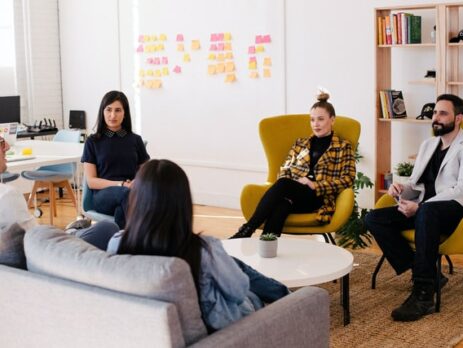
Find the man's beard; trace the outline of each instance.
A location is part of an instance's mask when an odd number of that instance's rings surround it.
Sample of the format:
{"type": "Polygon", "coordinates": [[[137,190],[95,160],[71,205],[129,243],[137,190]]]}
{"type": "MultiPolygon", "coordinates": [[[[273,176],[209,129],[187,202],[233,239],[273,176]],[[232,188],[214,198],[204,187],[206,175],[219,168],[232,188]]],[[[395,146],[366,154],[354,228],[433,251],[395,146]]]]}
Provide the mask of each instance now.
{"type": "Polygon", "coordinates": [[[441,136],[447,134],[451,132],[455,129],[455,121],[452,122],[452,123],[445,125],[441,123],[434,121],[432,124],[433,132],[434,136],[441,136]],[[435,128],[435,124],[436,125],[442,126],[439,128],[435,128]]]}

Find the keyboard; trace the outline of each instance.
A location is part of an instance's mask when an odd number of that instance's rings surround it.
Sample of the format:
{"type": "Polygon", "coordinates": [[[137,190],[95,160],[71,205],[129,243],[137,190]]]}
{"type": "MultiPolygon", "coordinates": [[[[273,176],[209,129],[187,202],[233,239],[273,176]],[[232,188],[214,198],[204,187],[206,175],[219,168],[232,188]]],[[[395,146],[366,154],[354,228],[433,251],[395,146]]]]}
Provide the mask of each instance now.
{"type": "Polygon", "coordinates": [[[7,162],[12,162],[28,160],[35,159],[35,156],[31,155],[8,155],[6,156],[7,162]]]}

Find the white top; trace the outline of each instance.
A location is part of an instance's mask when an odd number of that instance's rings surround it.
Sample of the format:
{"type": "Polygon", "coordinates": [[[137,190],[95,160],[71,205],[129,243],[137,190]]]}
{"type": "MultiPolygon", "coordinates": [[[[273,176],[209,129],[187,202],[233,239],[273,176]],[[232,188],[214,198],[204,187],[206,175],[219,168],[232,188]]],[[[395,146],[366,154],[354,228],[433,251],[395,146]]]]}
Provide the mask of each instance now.
{"type": "Polygon", "coordinates": [[[9,226],[14,223],[18,223],[23,228],[27,230],[37,225],[37,224],[33,216],[31,216],[28,210],[26,202],[22,194],[18,192],[15,188],[6,184],[0,184],[0,229],[9,226]]]}
{"type": "Polygon", "coordinates": [[[348,251],[340,247],[326,243],[310,240],[284,237],[278,239],[278,246],[277,257],[273,258],[263,258],[258,255],[258,238],[251,238],[224,240],[222,242],[225,249],[229,254],[241,260],[265,275],[275,279],[290,287],[295,287],[313,285],[324,283],[336,279],[338,279],[347,274],[352,270],[353,262],[353,255],[348,251]]]}

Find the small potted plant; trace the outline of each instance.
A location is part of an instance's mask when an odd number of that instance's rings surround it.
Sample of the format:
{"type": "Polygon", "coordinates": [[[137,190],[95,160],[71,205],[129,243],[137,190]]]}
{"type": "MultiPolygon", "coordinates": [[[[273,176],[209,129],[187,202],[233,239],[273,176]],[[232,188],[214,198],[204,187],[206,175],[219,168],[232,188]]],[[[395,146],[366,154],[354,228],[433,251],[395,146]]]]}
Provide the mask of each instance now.
{"type": "Polygon", "coordinates": [[[394,179],[393,181],[397,183],[401,183],[402,184],[407,182],[409,177],[411,176],[414,166],[414,164],[410,162],[400,162],[395,166],[396,174],[393,178],[394,179]]]}
{"type": "Polygon", "coordinates": [[[272,258],[277,256],[277,253],[278,239],[277,235],[272,233],[265,233],[267,234],[262,234],[259,239],[259,255],[264,258],[272,258]]]}

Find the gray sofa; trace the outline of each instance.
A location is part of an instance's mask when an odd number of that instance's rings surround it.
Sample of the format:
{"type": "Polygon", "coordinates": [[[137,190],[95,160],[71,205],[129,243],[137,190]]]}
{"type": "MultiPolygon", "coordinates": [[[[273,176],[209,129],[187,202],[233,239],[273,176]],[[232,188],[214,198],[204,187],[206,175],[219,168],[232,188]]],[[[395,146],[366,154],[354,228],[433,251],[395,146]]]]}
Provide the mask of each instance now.
{"type": "Polygon", "coordinates": [[[304,288],[211,335],[207,335],[201,316],[193,280],[187,264],[182,259],[150,256],[110,255],[76,238],[49,227],[39,226],[27,232],[24,238],[24,248],[28,271],[0,264],[0,347],[212,347],[329,347],[329,299],[326,291],[313,287],[304,288]]]}

